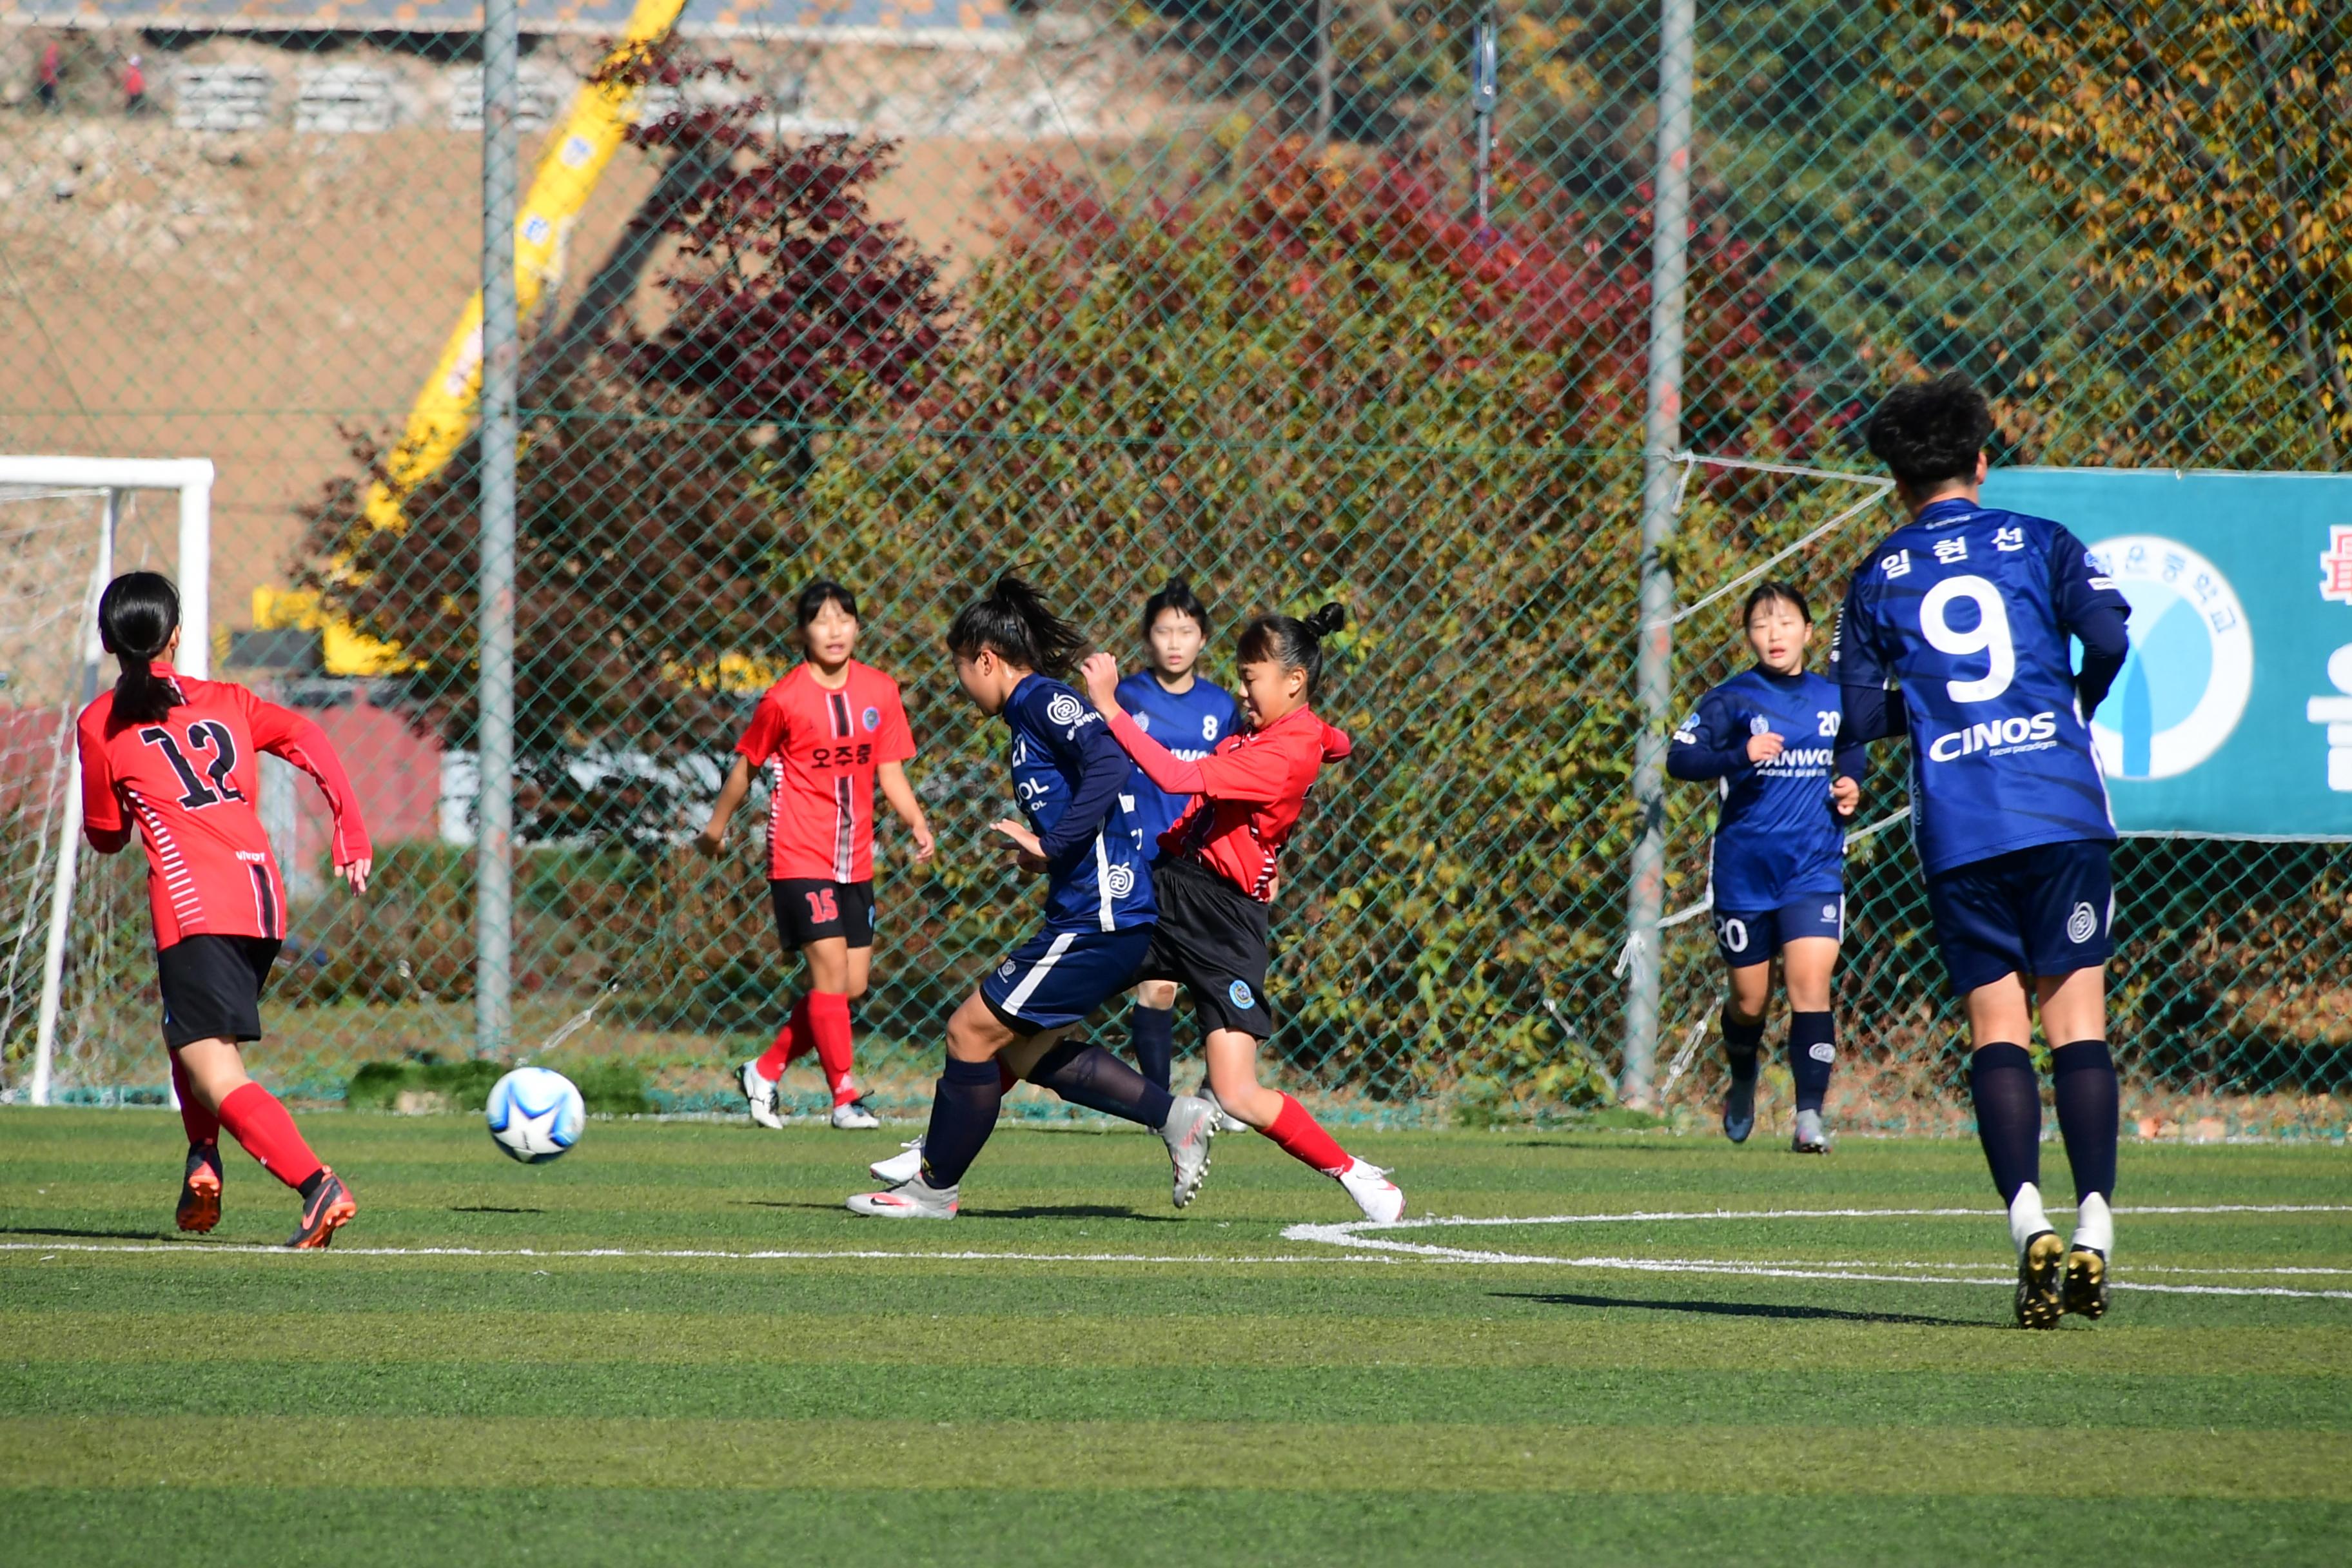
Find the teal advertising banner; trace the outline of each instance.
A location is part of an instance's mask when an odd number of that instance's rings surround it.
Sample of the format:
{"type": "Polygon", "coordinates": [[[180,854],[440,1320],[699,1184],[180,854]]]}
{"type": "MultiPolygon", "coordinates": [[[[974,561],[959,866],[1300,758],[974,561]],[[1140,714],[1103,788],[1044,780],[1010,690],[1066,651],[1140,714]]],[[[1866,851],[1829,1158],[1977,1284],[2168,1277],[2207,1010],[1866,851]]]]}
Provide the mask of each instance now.
{"type": "Polygon", "coordinates": [[[2028,468],[1993,471],[1983,490],[1984,504],[2055,520],[2082,538],[2130,603],[2131,656],[2092,725],[2121,832],[2289,839],[2352,839],[2352,477],[2028,468]]]}

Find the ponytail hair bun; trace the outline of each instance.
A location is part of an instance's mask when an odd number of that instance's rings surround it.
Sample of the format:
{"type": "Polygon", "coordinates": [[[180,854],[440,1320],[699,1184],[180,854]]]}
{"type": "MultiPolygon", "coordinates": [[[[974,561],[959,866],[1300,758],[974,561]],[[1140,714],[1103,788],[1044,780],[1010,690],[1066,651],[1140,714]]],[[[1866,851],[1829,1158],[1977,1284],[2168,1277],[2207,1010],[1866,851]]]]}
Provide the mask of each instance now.
{"type": "Polygon", "coordinates": [[[1236,650],[1240,663],[1272,661],[1285,668],[1304,670],[1307,678],[1307,696],[1310,702],[1318,694],[1324,662],[1322,640],[1340,629],[1348,620],[1344,605],[1327,603],[1304,618],[1277,615],[1259,616],[1249,623],[1241,635],[1236,650]]]}
{"type": "Polygon", "coordinates": [[[1085,634],[1053,613],[1039,591],[1024,578],[1010,571],[1000,575],[982,597],[965,606],[955,617],[945,638],[950,651],[958,658],[975,658],[983,648],[992,649],[1007,663],[1056,679],[1066,678],[1088,645],[1085,634]]]}
{"type": "Polygon", "coordinates": [[[99,607],[99,626],[102,647],[115,656],[122,670],[115,689],[112,712],[123,720],[145,723],[162,720],[181,699],[173,685],[152,672],[152,668],[181,626],[181,604],[175,587],[168,578],[153,572],[137,571],[117,576],[103,592],[99,607]]]}

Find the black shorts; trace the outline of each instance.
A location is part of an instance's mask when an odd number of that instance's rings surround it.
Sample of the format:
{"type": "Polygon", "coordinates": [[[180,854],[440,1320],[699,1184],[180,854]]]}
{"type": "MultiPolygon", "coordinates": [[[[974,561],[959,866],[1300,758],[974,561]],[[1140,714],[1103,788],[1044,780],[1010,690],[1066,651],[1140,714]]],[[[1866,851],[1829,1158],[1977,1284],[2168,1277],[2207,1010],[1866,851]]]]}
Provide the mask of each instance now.
{"type": "Polygon", "coordinates": [[[2109,843],[2080,840],[2037,846],[1953,868],[1928,879],[1927,890],[1932,923],[1955,996],[2016,973],[2028,983],[2104,964],[2114,953],[2114,902],[2109,843]]]}
{"type": "Polygon", "coordinates": [[[159,987],[163,1005],[163,1031],[166,1047],[174,1050],[195,1041],[218,1038],[247,1043],[263,1037],[257,1005],[281,946],[280,940],[256,936],[204,934],[186,937],[157,954],[159,987]]]}
{"type": "Polygon", "coordinates": [[[844,937],[849,948],[863,949],[873,946],[875,903],[873,883],[794,879],[771,881],[772,900],[781,941],[787,952],[796,952],[816,940],[844,937]]]}
{"type": "Polygon", "coordinates": [[[1263,1040],[1270,1037],[1275,1024],[1265,985],[1268,962],[1268,909],[1197,862],[1165,856],[1152,865],[1153,889],[1159,905],[1158,926],[1138,980],[1175,980],[1190,992],[1204,1032],[1220,1028],[1238,1030],[1263,1040]]]}

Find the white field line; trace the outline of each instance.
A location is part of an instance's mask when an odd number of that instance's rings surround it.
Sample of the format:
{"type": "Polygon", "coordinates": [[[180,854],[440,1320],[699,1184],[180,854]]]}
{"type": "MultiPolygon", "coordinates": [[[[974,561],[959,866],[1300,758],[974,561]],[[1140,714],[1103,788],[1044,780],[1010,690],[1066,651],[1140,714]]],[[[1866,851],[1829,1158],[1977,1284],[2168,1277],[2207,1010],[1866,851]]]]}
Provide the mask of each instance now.
{"type": "MultiPolygon", "coordinates": [[[[1340,1248],[1340,1253],[1217,1256],[1125,1253],[1045,1253],[969,1250],[943,1252],[879,1249],[720,1249],[404,1247],[342,1247],[333,1255],[345,1257],[524,1258],[528,1259],[602,1258],[748,1261],[959,1261],[1174,1265],[1282,1265],[1392,1264],[1414,1261],[1917,1285],[1964,1285],[2007,1289],[2012,1278],[1990,1265],[1893,1260],[1779,1260],[1636,1258],[1611,1255],[1568,1257],[1465,1248],[1387,1239],[1400,1230],[1535,1226],[1780,1219],[1942,1217],[1999,1219],[2000,1210],[1943,1208],[1659,1211],[1530,1216],[1456,1216],[1288,1226],[1282,1238],[1340,1248]]],[[[194,1242],[121,1243],[0,1241],[0,1252],[179,1254],[295,1256],[278,1247],[194,1242]]],[[[2123,1278],[2120,1267],[2110,1288],[2156,1293],[2352,1300],[2352,1290],[2153,1283],[2123,1278]]],[[[2198,1215],[2352,1213],[2352,1205],[2155,1205],[2116,1212],[2140,1215],[2198,1215]]],[[[2343,1275],[2352,1270],[2315,1268],[2246,1268],[2149,1266],[2132,1271],[2194,1276],[2343,1275]]]]}
{"type": "Polygon", "coordinates": [[[1040,1253],[978,1250],[786,1249],[493,1248],[457,1247],[339,1247],[298,1253],[281,1246],[194,1242],[60,1243],[9,1242],[0,1243],[0,1252],[109,1254],[189,1254],[288,1257],[458,1258],[470,1258],[774,1261],[888,1260],[913,1262],[965,1261],[1175,1265],[1320,1265],[1337,1262],[1392,1263],[1400,1260],[1375,1257],[1336,1257],[1328,1253],[1291,1255],[1167,1255],[1128,1253],[1040,1253]]]}
{"type": "MultiPolygon", "coordinates": [[[[1790,1209],[1759,1211],[1669,1211],[1535,1216],[1457,1216],[1289,1226],[1283,1238],[1429,1259],[1491,1266],[1528,1266],[1642,1272],[1911,1284],[1944,1284],[2009,1288],[2014,1281],[2009,1275],[1888,1273],[1877,1270],[1974,1267],[1872,1260],[1853,1265],[1815,1262],[1790,1264],[1750,1260],[1638,1258],[1601,1255],[1571,1258],[1454,1247],[1386,1239],[1389,1235],[1406,1230],[1633,1222],[1671,1222],[1813,1218],[1959,1217],[2000,1218],[1997,1211],[1947,1207],[1916,1209],[1790,1209]]],[[[2283,1287],[2164,1284],[2125,1279],[2119,1267],[2110,1289],[2171,1294],[2352,1300],[2352,1290],[2301,1290],[2283,1287]]],[[[2146,1215],[2217,1215],[2259,1213],[2352,1213],[2352,1205],[2155,1205],[2116,1212],[2146,1215]]]]}

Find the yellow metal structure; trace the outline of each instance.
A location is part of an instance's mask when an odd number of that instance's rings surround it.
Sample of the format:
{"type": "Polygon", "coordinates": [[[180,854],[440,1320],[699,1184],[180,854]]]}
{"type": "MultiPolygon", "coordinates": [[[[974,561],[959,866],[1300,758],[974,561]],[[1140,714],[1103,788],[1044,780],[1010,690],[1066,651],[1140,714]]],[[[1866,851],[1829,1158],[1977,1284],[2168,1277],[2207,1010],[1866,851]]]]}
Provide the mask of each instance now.
{"type": "MultiPolygon", "coordinates": [[[[549,143],[517,215],[515,271],[519,312],[526,318],[560,278],[564,247],[572,228],[618,149],[632,119],[636,89],[620,77],[631,59],[668,35],[684,8],[685,0],[638,0],[623,33],[593,78],[581,86],[563,127],[549,143]]],[[[481,374],[483,301],[477,289],[413,405],[401,442],[388,458],[388,479],[373,486],[363,508],[370,526],[379,529],[402,526],[401,498],[444,466],[461,446],[477,413],[481,374]]],[[[265,626],[316,626],[322,630],[325,668],[335,675],[376,675],[400,668],[398,650],[320,614],[313,595],[261,588],[254,592],[255,624],[265,626]]]]}

